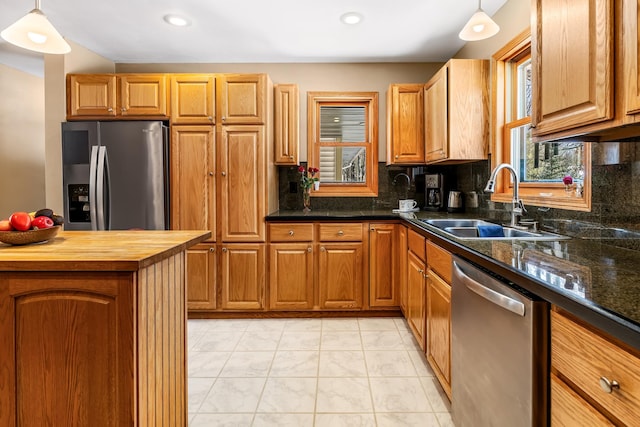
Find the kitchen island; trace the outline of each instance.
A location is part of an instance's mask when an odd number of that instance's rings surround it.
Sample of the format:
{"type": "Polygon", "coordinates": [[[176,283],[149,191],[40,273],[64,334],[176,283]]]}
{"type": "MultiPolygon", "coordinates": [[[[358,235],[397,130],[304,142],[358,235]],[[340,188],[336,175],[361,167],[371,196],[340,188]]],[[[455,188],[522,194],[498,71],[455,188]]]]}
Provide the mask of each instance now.
{"type": "Polygon", "coordinates": [[[0,246],[0,426],[30,425],[187,426],[186,361],[185,253],[187,248],[210,237],[209,231],[78,231],[60,233],[48,242],[24,246],[0,246]]]}

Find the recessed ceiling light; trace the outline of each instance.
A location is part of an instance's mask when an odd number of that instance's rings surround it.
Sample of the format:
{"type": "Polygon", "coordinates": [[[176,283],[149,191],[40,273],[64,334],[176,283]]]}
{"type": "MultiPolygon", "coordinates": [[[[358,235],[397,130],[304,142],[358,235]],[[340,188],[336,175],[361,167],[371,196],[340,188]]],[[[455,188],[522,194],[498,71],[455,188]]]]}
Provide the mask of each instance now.
{"type": "Polygon", "coordinates": [[[350,25],[354,25],[359,23],[362,21],[363,17],[362,15],[356,12],[348,12],[344,14],[343,14],[340,18],[343,23],[350,25]]]}
{"type": "Polygon", "coordinates": [[[191,21],[188,19],[184,17],[177,15],[172,14],[168,14],[163,17],[164,21],[168,23],[175,26],[183,27],[191,25],[191,21]]]}

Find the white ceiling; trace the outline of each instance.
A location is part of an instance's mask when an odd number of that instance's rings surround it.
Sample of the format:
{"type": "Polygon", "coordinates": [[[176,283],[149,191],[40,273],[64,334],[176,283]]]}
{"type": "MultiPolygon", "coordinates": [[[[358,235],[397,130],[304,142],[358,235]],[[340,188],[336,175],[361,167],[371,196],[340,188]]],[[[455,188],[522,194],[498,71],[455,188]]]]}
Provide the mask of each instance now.
{"type": "MultiPolygon", "coordinates": [[[[41,9],[63,36],[117,63],[276,63],[299,62],[440,62],[451,58],[465,43],[456,35],[479,6],[476,0],[319,0],[237,0],[233,2],[212,0],[42,0],[41,9]],[[179,28],[166,24],[162,17],[169,13],[181,14],[193,21],[190,27],[179,28]],[[353,26],[344,25],[339,18],[343,13],[356,11],[365,17],[360,24],[353,26]]],[[[42,56],[13,46],[0,39],[0,63],[37,74],[42,74],[42,56]]],[[[34,8],[35,0],[1,0],[0,5],[0,29],[4,29],[34,8]]],[[[491,17],[507,0],[483,0],[482,7],[491,17]]]]}

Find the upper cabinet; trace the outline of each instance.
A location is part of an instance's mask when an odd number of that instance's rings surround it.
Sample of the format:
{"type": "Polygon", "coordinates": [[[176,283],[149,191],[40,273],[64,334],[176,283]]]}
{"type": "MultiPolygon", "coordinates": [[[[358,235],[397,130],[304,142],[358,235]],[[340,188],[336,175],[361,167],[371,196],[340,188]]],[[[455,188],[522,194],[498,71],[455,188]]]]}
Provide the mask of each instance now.
{"type": "Polygon", "coordinates": [[[167,103],[168,95],[166,80],[166,76],[161,74],[70,74],[67,77],[67,120],[79,119],[113,117],[166,117],[168,113],[167,103]]]}
{"type": "Polygon", "coordinates": [[[278,84],[274,86],[274,121],[275,143],[275,163],[278,165],[297,165],[299,162],[299,90],[297,84],[278,84]]]}
{"type": "Polygon", "coordinates": [[[217,90],[218,99],[217,106],[218,118],[223,125],[253,124],[265,124],[267,119],[266,115],[267,111],[267,74],[221,74],[217,80],[217,90]]]}
{"type": "Polygon", "coordinates": [[[391,84],[387,92],[387,157],[386,161],[387,165],[396,164],[425,164],[424,115],[423,84],[391,84]]]}
{"type": "Polygon", "coordinates": [[[456,163],[468,161],[482,160],[487,158],[489,137],[489,60],[452,59],[431,78],[424,87],[424,94],[426,163],[456,163]]]}
{"type": "Polygon", "coordinates": [[[640,87],[638,45],[639,34],[638,23],[638,0],[537,0],[532,2],[532,54],[533,72],[532,76],[533,94],[532,134],[535,141],[554,140],[579,137],[584,140],[604,141],[640,135],[640,127],[627,125],[640,122],[640,87]]]}
{"type": "Polygon", "coordinates": [[[171,75],[171,124],[215,124],[215,74],[184,74],[184,75],[171,75]]]}

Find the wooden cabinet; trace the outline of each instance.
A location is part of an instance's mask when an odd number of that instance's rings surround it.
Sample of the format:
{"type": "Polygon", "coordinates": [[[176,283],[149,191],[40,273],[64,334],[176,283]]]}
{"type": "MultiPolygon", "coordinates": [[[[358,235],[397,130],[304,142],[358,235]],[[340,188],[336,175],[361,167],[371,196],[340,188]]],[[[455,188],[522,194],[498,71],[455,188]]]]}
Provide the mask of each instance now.
{"type": "Polygon", "coordinates": [[[534,100],[532,122],[534,136],[547,135],[593,123],[612,119],[614,112],[614,30],[614,0],[543,0],[532,2],[532,11],[535,15],[536,26],[532,34],[532,52],[534,100]]]}
{"type": "Polygon", "coordinates": [[[592,427],[605,426],[614,426],[605,416],[579,396],[574,390],[555,375],[551,373],[550,391],[551,389],[551,405],[552,409],[551,418],[551,426],[555,427],[566,426],[588,426],[592,427]]]}
{"type": "Polygon", "coordinates": [[[220,226],[221,240],[225,242],[264,242],[266,238],[266,229],[264,218],[267,213],[268,180],[266,171],[267,151],[264,126],[222,126],[220,130],[219,149],[219,171],[217,176],[219,181],[220,226]]]}
{"type": "Polygon", "coordinates": [[[283,224],[269,224],[269,309],[278,310],[312,310],[314,305],[314,288],[313,223],[287,223],[283,224]]]}
{"type": "Polygon", "coordinates": [[[415,231],[410,229],[408,232],[408,244],[409,248],[407,260],[407,304],[406,319],[421,349],[425,350],[425,331],[426,323],[425,318],[426,312],[425,308],[426,300],[426,261],[425,238],[415,231]]]}
{"type": "Polygon", "coordinates": [[[168,116],[168,94],[165,74],[68,74],[67,79],[67,120],[109,117],[114,118],[141,117],[154,117],[163,118],[168,116]]]}
{"type": "Polygon", "coordinates": [[[192,247],[187,252],[187,302],[189,310],[212,310],[216,308],[216,289],[217,271],[216,248],[215,243],[203,243],[192,247]]]}
{"type": "Polygon", "coordinates": [[[220,308],[230,310],[260,310],[264,308],[265,275],[266,270],[265,245],[257,243],[220,244],[220,277],[221,295],[220,308]]]}
{"type": "Polygon", "coordinates": [[[561,420],[598,419],[593,425],[608,425],[607,421],[615,425],[636,425],[640,415],[640,355],[636,350],[622,346],[608,336],[576,318],[554,307],[551,313],[551,357],[552,383],[551,420],[562,426],[561,420]],[[566,412],[574,410],[573,414],[566,412]]]}
{"type": "Polygon", "coordinates": [[[213,241],[216,237],[216,158],[215,134],[211,126],[180,126],[172,126],[171,151],[171,228],[181,230],[211,230],[213,241]]]}
{"type": "Polygon", "coordinates": [[[427,240],[426,246],[428,270],[426,304],[426,353],[427,359],[446,394],[451,400],[451,292],[452,258],[449,252],[427,240]]]}
{"type": "Polygon", "coordinates": [[[398,225],[397,244],[397,251],[395,255],[397,269],[397,273],[399,296],[400,302],[399,302],[402,313],[407,317],[408,294],[407,281],[407,272],[408,264],[407,260],[408,254],[408,245],[407,241],[408,227],[404,225],[398,225]]]}
{"type": "Polygon", "coordinates": [[[424,123],[424,84],[391,84],[387,93],[387,165],[394,164],[425,164],[425,156],[424,123]]]}
{"type": "Polygon", "coordinates": [[[299,92],[297,84],[278,84],[274,86],[274,121],[275,143],[275,163],[278,165],[298,165],[299,161],[299,92]]]}
{"type": "Polygon", "coordinates": [[[489,64],[486,60],[452,59],[429,80],[424,87],[424,94],[426,163],[458,163],[464,161],[473,161],[486,159],[488,154],[489,130],[489,64]]]}
{"type": "Polygon", "coordinates": [[[269,98],[267,94],[268,90],[268,80],[266,74],[221,74],[217,80],[217,115],[222,125],[257,124],[266,124],[268,115],[267,103],[269,98]]]}
{"type": "Polygon", "coordinates": [[[319,249],[318,276],[319,298],[319,309],[361,309],[363,304],[363,288],[364,284],[363,263],[363,242],[321,242],[319,249]]]}
{"type": "Polygon", "coordinates": [[[201,124],[206,125],[215,123],[215,74],[179,74],[171,76],[171,122],[173,125],[180,124],[201,124]]]}
{"type": "Polygon", "coordinates": [[[398,242],[396,230],[397,225],[392,223],[370,223],[369,229],[369,306],[373,308],[390,308],[397,309],[399,304],[398,285],[398,277],[399,273],[397,265],[396,255],[398,250],[398,242]]]}
{"type": "Polygon", "coordinates": [[[624,109],[625,115],[634,115],[626,121],[640,121],[640,24],[640,3],[636,0],[622,0],[623,31],[623,51],[622,55],[623,61],[623,73],[625,77],[625,86],[626,104],[624,109]]]}

